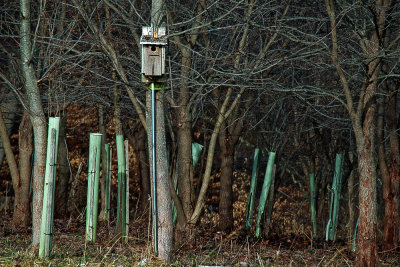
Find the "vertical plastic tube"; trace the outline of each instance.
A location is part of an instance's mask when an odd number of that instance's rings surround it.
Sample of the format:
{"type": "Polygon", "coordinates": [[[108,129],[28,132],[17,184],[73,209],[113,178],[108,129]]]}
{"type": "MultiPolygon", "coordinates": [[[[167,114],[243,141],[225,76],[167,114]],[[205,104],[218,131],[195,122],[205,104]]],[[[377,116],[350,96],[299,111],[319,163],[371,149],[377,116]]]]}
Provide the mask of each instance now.
{"type": "Polygon", "coordinates": [[[341,186],[342,173],[343,159],[343,154],[336,154],[335,171],[332,185],[331,196],[331,200],[329,220],[327,225],[326,234],[326,241],[331,240],[335,240],[339,213],[340,196],[341,186]]]}
{"type": "Polygon", "coordinates": [[[275,152],[269,152],[268,162],[264,178],[264,181],[260,198],[258,213],[257,219],[256,232],[256,238],[260,237],[261,231],[261,224],[262,216],[264,213],[266,201],[267,200],[270,187],[272,178],[272,174],[275,160],[276,154],[275,152]]]}
{"type": "Polygon", "coordinates": [[[91,168],[88,169],[88,194],[87,192],[88,204],[87,209],[86,216],[87,222],[86,220],[87,234],[87,239],[85,240],[92,241],[93,241],[93,221],[94,199],[95,167],[95,163],[97,151],[96,147],[93,147],[91,157],[89,157],[89,161],[92,161],[91,168]]]}
{"type": "Polygon", "coordinates": [[[204,146],[198,143],[194,142],[193,144],[192,142],[192,158],[193,168],[194,170],[200,157],[201,152],[204,146]]]}
{"type": "Polygon", "coordinates": [[[49,257],[52,247],[52,231],[53,225],[54,203],[55,182],[57,157],[59,128],[60,118],[58,117],[50,117],[49,120],[48,135],[47,150],[46,163],[45,176],[44,187],[43,206],[42,211],[41,230],[40,237],[39,256],[40,258],[49,257]]]}
{"type": "Polygon", "coordinates": [[[88,181],[87,199],[86,222],[86,234],[85,240],[95,242],[96,240],[97,227],[98,207],[98,203],[100,167],[101,156],[102,134],[96,133],[90,133],[89,144],[88,181]]]}
{"type": "Polygon", "coordinates": [[[315,207],[315,175],[314,173],[310,173],[310,199],[311,217],[311,221],[313,232],[313,237],[317,237],[317,215],[315,207]]]}
{"type": "Polygon", "coordinates": [[[257,185],[258,170],[259,158],[259,150],[260,149],[256,148],[254,154],[254,158],[252,172],[251,180],[250,189],[247,207],[246,208],[246,220],[245,229],[248,230],[251,228],[251,222],[253,213],[255,198],[255,193],[257,185]]]}
{"type": "Polygon", "coordinates": [[[117,212],[117,229],[119,224],[121,224],[122,236],[125,237],[126,229],[126,174],[125,170],[126,164],[125,157],[124,140],[123,135],[117,135],[116,138],[117,155],[118,163],[118,189],[117,212]]]}
{"type": "Polygon", "coordinates": [[[354,232],[352,243],[352,252],[356,252],[356,242],[357,232],[359,224],[359,217],[357,220],[356,226],[354,232]]]}
{"type": "Polygon", "coordinates": [[[331,234],[331,240],[335,240],[336,238],[337,227],[338,223],[339,211],[340,199],[342,180],[343,155],[344,154],[336,154],[335,173],[335,179],[334,179],[336,182],[333,189],[334,191],[335,198],[334,198],[333,219],[332,229],[331,234]]]}
{"type": "Polygon", "coordinates": [[[106,180],[105,204],[104,220],[109,220],[110,218],[110,198],[111,178],[111,154],[110,145],[108,142],[106,145],[105,143],[106,163],[107,169],[105,174],[102,175],[104,175],[106,180]]]}
{"type": "Polygon", "coordinates": [[[152,204],[153,216],[153,224],[154,230],[153,228],[154,236],[154,251],[157,256],[158,254],[158,234],[157,203],[157,196],[156,173],[156,127],[155,129],[156,121],[156,116],[155,93],[155,87],[154,83],[151,83],[151,95],[152,101],[151,99],[152,121],[152,176],[152,182],[153,200],[152,204]]]}
{"type": "Polygon", "coordinates": [[[126,140],[124,141],[125,151],[125,161],[126,165],[125,169],[126,173],[126,194],[125,201],[126,199],[125,210],[126,215],[125,226],[125,242],[128,242],[129,222],[129,147],[128,140],[126,140]]]}

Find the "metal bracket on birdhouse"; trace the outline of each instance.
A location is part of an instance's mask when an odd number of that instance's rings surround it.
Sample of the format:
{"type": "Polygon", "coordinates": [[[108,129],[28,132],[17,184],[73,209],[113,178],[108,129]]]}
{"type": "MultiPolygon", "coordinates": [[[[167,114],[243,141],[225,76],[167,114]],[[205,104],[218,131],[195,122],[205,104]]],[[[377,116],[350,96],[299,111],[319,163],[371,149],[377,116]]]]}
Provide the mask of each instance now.
{"type": "Polygon", "coordinates": [[[146,26],[142,28],[142,35],[140,41],[142,58],[141,59],[141,67],[142,81],[148,83],[161,82],[165,81],[166,77],[165,66],[165,47],[167,46],[168,42],[166,34],[166,27],[160,27],[159,28],[153,27],[148,27],[146,26]]]}

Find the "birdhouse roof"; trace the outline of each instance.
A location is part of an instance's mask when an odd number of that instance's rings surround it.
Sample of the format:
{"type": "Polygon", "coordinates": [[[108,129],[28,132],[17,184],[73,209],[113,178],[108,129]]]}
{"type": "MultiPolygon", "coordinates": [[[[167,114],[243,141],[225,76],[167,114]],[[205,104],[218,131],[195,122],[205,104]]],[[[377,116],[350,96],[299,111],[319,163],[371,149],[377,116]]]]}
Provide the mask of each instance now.
{"type": "Polygon", "coordinates": [[[146,27],[142,27],[142,35],[140,40],[140,44],[143,45],[167,45],[168,40],[167,39],[166,33],[166,29],[167,28],[163,27],[156,28],[144,26],[146,27]]]}

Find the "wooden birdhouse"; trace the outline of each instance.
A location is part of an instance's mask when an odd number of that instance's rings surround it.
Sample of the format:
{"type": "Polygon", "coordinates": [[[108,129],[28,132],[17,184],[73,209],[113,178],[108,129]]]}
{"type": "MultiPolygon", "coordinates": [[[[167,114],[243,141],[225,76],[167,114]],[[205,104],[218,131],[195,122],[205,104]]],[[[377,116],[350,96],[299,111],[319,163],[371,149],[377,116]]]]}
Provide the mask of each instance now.
{"type": "Polygon", "coordinates": [[[142,35],[140,41],[142,53],[141,66],[141,71],[144,82],[151,82],[160,81],[165,73],[165,48],[167,44],[167,40],[166,31],[165,27],[156,28],[150,27],[142,27],[142,35]]]}

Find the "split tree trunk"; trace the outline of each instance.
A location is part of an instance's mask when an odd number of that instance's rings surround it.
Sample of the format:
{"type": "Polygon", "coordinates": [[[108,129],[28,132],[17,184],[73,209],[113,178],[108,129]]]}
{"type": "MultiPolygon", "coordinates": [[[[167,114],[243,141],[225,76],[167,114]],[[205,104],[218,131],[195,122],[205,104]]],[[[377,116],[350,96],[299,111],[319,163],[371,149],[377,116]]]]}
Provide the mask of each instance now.
{"type": "Polygon", "coordinates": [[[15,197],[14,201],[14,205],[13,224],[16,226],[27,227],[30,221],[30,211],[29,190],[31,174],[31,162],[33,150],[33,138],[32,125],[30,121],[28,112],[25,110],[19,129],[19,174],[19,179],[14,187],[15,197]]]}
{"type": "Polygon", "coordinates": [[[32,126],[29,119],[29,114],[25,111],[19,130],[19,155],[20,159],[19,161],[20,169],[18,169],[17,163],[11,148],[10,140],[2,113],[0,109],[0,134],[3,144],[4,149],[10,169],[12,180],[15,197],[14,202],[13,225],[19,227],[27,227],[29,224],[30,215],[29,198],[29,186],[31,170],[30,162],[33,148],[32,147],[33,136],[32,135],[32,126]]]}

